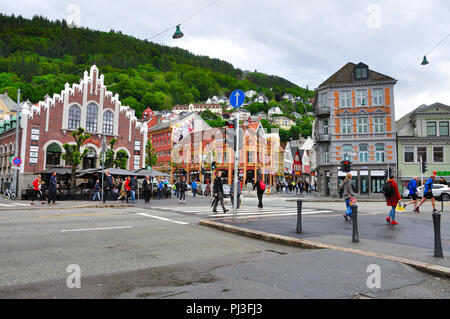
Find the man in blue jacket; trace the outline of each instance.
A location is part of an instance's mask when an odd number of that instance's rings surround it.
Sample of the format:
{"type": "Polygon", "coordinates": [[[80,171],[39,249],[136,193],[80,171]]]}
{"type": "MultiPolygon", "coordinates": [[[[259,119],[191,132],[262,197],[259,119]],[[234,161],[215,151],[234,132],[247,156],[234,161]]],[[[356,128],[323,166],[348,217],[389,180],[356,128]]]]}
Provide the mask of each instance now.
{"type": "Polygon", "coordinates": [[[419,210],[417,208],[417,202],[418,198],[417,191],[418,177],[415,177],[408,183],[407,188],[409,192],[409,197],[413,199],[405,204],[404,203],[404,207],[405,209],[407,205],[414,204],[414,212],[420,213],[419,212],[419,210]]]}
{"type": "Polygon", "coordinates": [[[433,209],[433,214],[437,214],[439,213],[436,208],[435,205],[435,199],[432,192],[434,180],[435,180],[435,175],[432,175],[427,181],[424,186],[423,197],[423,198],[419,204],[418,205],[415,211],[418,212],[419,212],[419,208],[426,200],[430,199],[432,203],[433,209]]]}
{"type": "Polygon", "coordinates": [[[107,194],[110,192],[112,195],[114,200],[117,201],[119,200],[113,190],[114,186],[112,176],[108,170],[105,171],[106,176],[106,180],[105,185],[103,197],[103,203],[105,203],[107,194]]]}
{"type": "Polygon", "coordinates": [[[49,187],[48,204],[52,204],[50,203],[56,204],[55,199],[56,201],[56,193],[58,186],[56,178],[56,172],[53,172],[51,178],[50,177],[49,187]]]}
{"type": "Polygon", "coordinates": [[[197,189],[197,184],[195,180],[193,180],[191,184],[191,185],[193,196],[194,199],[196,197],[197,189]]]}

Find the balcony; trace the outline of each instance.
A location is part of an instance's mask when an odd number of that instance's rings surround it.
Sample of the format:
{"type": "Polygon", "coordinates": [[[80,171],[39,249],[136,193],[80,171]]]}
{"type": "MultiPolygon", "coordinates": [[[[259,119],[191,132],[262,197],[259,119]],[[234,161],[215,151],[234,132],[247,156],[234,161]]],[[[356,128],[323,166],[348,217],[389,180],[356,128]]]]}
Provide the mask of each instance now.
{"type": "Polygon", "coordinates": [[[330,142],[331,140],[331,135],[327,134],[318,134],[318,141],[321,142],[330,142]]]}
{"type": "Polygon", "coordinates": [[[317,107],[319,108],[315,109],[315,115],[318,116],[326,116],[330,115],[330,107],[317,107]]]}

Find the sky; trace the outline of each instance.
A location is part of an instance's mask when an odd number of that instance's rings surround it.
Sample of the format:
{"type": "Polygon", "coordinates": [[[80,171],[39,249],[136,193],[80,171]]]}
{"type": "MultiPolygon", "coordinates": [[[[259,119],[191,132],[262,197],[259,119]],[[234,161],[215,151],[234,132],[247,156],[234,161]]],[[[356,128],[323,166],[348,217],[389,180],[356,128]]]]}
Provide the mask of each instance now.
{"type": "Polygon", "coordinates": [[[312,1],[296,0],[183,0],[130,0],[126,1],[86,0],[71,1],[53,0],[17,0],[2,4],[0,11],[5,14],[13,14],[29,18],[37,14],[53,20],[64,19],[77,25],[103,31],[113,30],[161,44],[180,47],[198,55],[205,55],[230,62],[237,68],[280,76],[300,86],[314,89],[348,62],[358,63],[363,62],[373,70],[399,80],[394,90],[397,120],[418,106],[438,102],[450,105],[450,37],[436,48],[433,48],[450,33],[450,2],[446,0],[316,0],[312,1]],[[180,22],[184,38],[174,40],[171,35],[180,22]],[[430,64],[426,66],[419,65],[426,53],[430,64]],[[155,36],[159,33],[170,28],[168,32],[155,36]]]}

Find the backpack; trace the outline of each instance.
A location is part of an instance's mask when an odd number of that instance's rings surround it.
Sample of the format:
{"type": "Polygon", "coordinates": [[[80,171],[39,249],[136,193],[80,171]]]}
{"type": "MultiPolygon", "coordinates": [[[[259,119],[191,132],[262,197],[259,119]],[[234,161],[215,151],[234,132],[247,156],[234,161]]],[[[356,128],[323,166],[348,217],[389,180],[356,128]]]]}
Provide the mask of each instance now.
{"type": "Polygon", "coordinates": [[[262,181],[260,181],[260,189],[263,191],[265,191],[266,186],[264,182],[262,181]]]}
{"type": "Polygon", "coordinates": [[[388,182],[384,184],[382,191],[383,195],[387,198],[389,198],[393,196],[393,192],[392,188],[391,183],[388,182]]]}

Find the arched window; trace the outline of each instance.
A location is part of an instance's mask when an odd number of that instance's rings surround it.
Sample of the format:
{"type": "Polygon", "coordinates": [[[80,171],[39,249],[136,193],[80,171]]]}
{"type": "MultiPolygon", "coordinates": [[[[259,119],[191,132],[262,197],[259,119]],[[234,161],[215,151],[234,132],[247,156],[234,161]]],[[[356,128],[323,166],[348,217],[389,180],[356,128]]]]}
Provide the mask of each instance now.
{"type": "Polygon", "coordinates": [[[89,103],[87,107],[86,120],[86,130],[92,132],[96,132],[97,130],[98,112],[98,108],[96,104],[94,103],[89,103]]]}
{"type": "Polygon", "coordinates": [[[82,164],[83,169],[85,169],[96,168],[97,154],[94,148],[90,147],[88,147],[88,151],[86,157],[83,158],[83,166],[82,164]]]}
{"type": "Polygon", "coordinates": [[[114,116],[113,112],[109,111],[106,111],[103,115],[103,133],[108,134],[113,134],[114,124],[114,116]]]}
{"type": "Polygon", "coordinates": [[[47,147],[46,154],[46,166],[59,166],[60,164],[61,155],[62,151],[60,147],[57,143],[52,143],[47,147]]]}
{"type": "Polygon", "coordinates": [[[72,105],[69,109],[68,128],[71,129],[77,129],[79,126],[80,128],[81,114],[81,110],[79,106],[77,105],[72,105]]]}

